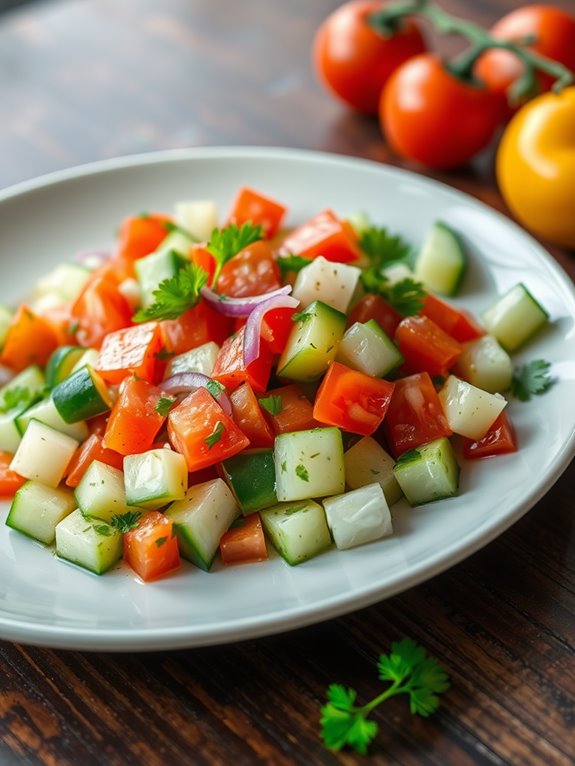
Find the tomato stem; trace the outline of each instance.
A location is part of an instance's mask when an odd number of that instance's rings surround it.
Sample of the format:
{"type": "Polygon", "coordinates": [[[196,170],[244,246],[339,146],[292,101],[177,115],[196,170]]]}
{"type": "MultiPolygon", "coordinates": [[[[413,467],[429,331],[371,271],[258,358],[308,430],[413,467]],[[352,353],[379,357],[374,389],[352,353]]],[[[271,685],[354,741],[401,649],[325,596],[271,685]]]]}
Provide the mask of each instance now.
{"type": "Polygon", "coordinates": [[[531,39],[513,41],[495,39],[482,27],[468,20],[449,14],[430,0],[399,0],[370,15],[369,22],[374,29],[385,36],[393,34],[398,22],[408,16],[422,16],[428,19],[439,33],[450,35],[458,35],[467,39],[471,45],[458,59],[449,63],[447,67],[453,75],[467,82],[473,82],[473,68],[478,57],[485,51],[491,48],[507,50],[519,58],[524,66],[524,73],[510,88],[511,100],[519,100],[532,95],[536,85],[535,71],[544,72],[554,78],[553,91],[557,93],[574,82],[575,74],[561,64],[524,47],[531,39]]]}

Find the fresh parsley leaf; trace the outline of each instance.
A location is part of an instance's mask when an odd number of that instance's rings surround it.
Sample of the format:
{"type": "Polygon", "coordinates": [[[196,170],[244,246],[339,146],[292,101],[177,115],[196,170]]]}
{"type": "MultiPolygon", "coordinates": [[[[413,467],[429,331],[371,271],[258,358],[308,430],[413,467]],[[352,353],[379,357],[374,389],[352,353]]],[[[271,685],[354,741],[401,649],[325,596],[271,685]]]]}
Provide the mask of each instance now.
{"type": "Polygon", "coordinates": [[[155,541],[155,543],[158,548],[165,544],[169,538],[166,536],[163,537],[157,538],[155,541]]]}
{"type": "Polygon", "coordinates": [[[225,388],[225,386],[216,380],[210,379],[206,384],[206,388],[209,393],[217,400],[218,400],[225,388]]]}
{"type": "Polygon", "coordinates": [[[112,535],[113,531],[109,525],[105,524],[93,524],[93,528],[98,535],[108,537],[112,535]]]}
{"type": "Polygon", "coordinates": [[[142,322],[153,320],[176,319],[189,309],[196,305],[199,301],[201,288],[206,284],[208,276],[205,271],[194,263],[189,263],[184,266],[174,275],[162,281],[157,289],[153,292],[154,302],[151,306],[139,310],[132,319],[136,322],[142,322]]]}
{"type": "Polygon", "coordinates": [[[321,708],[321,735],[326,746],[333,750],[339,750],[347,746],[364,755],[378,731],[377,724],[367,718],[375,708],[390,697],[400,694],[408,694],[411,713],[427,717],[436,710],[439,704],[438,694],[446,691],[449,685],[447,675],[441,666],[433,659],[428,656],[424,649],[411,639],[407,638],[393,644],[390,655],[380,655],[378,662],[379,677],[390,684],[382,693],[363,706],[356,706],[356,691],[334,683],[327,689],[327,704],[321,708]]]}
{"type": "Polygon", "coordinates": [[[171,407],[176,400],[176,397],[171,397],[161,396],[156,404],[155,409],[157,413],[164,417],[167,416],[171,407]]]}
{"type": "Polygon", "coordinates": [[[278,415],[282,410],[283,406],[282,397],[279,395],[271,395],[264,398],[259,399],[259,405],[272,415],[278,415]]]}
{"type": "Polygon", "coordinates": [[[296,475],[303,481],[309,482],[309,473],[307,469],[304,465],[300,463],[296,466],[295,471],[296,475]]]}
{"type": "Polygon", "coordinates": [[[247,246],[263,238],[263,231],[261,225],[254,226],[251,222],[248,221],[239,226],[232,224],[222,228],[213,230],[209,241],[205,247],[212,255],[216,262],[216,267],[212,284],[216,285],[219,275],[224,264],[247,246]]]}
{"type": "Polygon", "coordinates": [[[129,511],[123,514],[117,514],[112,517],[110,524],[124,534],[137,526],[142,514],[140,511],[129,511]]]}
{"type": "Polygon", "coordinates": [[[544,393],[553,385],[554,381],[549,375],[550,363],[542,359],[536,359],[516,369],[513,374],[511,386],[511,393],[521,401],[529,401],[533,395],[540,395],[544,393]]]}
{"type": "Polygon", "coordinates": [[[395,308],[398,313],[403,316],[409,316],[417,313],[423,306],[425,295],[425,291],[422,284],[409,277],[394,283],[390,284],[384,273],[380,272],[377,268],[371,267],[362,272],[361,279],[364,289],[368,292],[380,295],[395,308]]]}
{"type": "Polygon", "coordinates": [[[210,435],[205,438],[205,442],[210,450],[217,442],[219,442],[225,430],[224,424],[220,421],[218,421],[213,431],[210,435]]]}
{"type": "Polygon", "coordinates": [[[282,280],[284,280],[289,272],[297,272],[309,265],[312,261],[312,259],[290,253],[285,256],[281,256],[276,259],[276,263],[280,270],[282,280]]]}
{"type": "Polygon", "coordinates": [[[386,227],[381,227],[373,225],[369,225],[361,229],[359,236],[359,244],[360,248],[369,259],[373,266],[380,267],[393,261],[400,261],[409,262],[413,255],[413,248],[408,244],[398,235],[391,235],[386,227]]]}
{"type": "Polygon", "coordinates": [[[0,412],[6,412],[19,407],[24,407],[31,403],[33,397],[31,392],[27,387],[21,386],[16,386],[13,388],[9,389],[4,392],[0,401],[0,412]]]}

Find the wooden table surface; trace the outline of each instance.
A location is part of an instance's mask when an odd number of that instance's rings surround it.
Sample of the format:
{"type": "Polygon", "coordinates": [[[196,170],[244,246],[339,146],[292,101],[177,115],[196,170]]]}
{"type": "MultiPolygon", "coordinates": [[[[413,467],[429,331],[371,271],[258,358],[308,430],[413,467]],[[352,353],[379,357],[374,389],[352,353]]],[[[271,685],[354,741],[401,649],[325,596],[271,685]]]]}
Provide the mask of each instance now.
{"type": "MultiPolygon", "coordinates": [[[[470,764],[565,765],[575,763],[575,560],[573,498],[575,474],[573,463],[543,500],[509,531],[470,559],[426,583],[360,612],[295,632],[229,646],[160,653],[120,655],[57,651],[0,642],[0,764],[82,765],[121,764],[350,764],[364,761],[359,756],[328,753],[318,738],[318,716],[328,684],[336,681],[355,688],[365,701],[381,690],[373,669],[376,656],[402,635],[413,636],[443,663],[453,682],[438,713],[426,720],[409,716],[404,700],[393,700],[375,714],[381,730],[368,758],[374,764],[465,766],[470,764]]],[[[335,152],[401,165],[385,146],[376,123],[347,111],[318,88],[308,55],[315,27],[338,3],[334,0],[120,0],[53,0],[29,4],[0,15],[0,188],[54,170],[113,156],[177,147],[245,144],[300,147],[335,152]]],[[[462,171],[429,174],[506,211],[492,177],[492,155],[487,154],[462,171]]],[[[444,7],[488,24],[517,4],[505,0],[450,0],[444,7]]],[[[549,248],[565,269],[575,278],[574,254],[549,248]]]]}

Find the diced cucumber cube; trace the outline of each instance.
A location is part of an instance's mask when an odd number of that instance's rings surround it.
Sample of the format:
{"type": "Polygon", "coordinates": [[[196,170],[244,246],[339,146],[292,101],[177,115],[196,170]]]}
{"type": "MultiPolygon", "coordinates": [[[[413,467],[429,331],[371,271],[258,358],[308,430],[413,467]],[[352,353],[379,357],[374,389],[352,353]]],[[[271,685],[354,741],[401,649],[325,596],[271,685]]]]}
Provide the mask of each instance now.
{"type": "Polygon", "coordinates": [[[373,437],[363,437],[345,452],[344,460],[346,484],[351,489],[356,489],[376,482],[380,485],[389,506],[401,499],[402,492],[393,472],[395,461],[373,437]]]}
{"type": "Polygon", "coordinates": [[[84,364],[70,375],[54,387],[50,395],[60,416],[66,423],[73,424],[103,413],[111,409],[112,399],[107,386],[100,374],[88,364],[84,364]]]}
{"type": "Polygon", "coordinates": [[[143,453],[126,456],[123,461],[126,502],[130,505],[139,506],[148,509],[157,509],[173,501],[183,499],[188,487],[188,473],[186,461],[183,455],[170,449],[154,449],[143,453]]]}
{"type": "Polygon", "coordinates": [[[361,273],[360,269],[355,266],[328,261],[321,255],[312,260],[310,264],[299,271],[293,290],[293,296],[300,301],[302,307],[306,307],[315,301],[319,300],[337,310],[345,313],[355,292],[361,273]]]}
{"type": "Polygon", "coordinates": [[[120,560],[123,550],[123,537],[121,532],[112,526],[99,519],[86,518],[78,508],[57,524],[55,531],[56,547],[56,552],[58,556],[96,574],[101,575],[111,568],[120,560]]]}
{"type": "Polygon", "coordinates": [[[331,361],[335,359],[337,347],[345,332],[346,315],[320,301],[316,301],[299,313],[278,364],[278,376],[302,382],[314,381],[325,373],[331,361]]]}
{"type": "Polygon", "coordinates": [[[167,378],[175,374],[182,372],[197,372],[211,377],[220,348],[215,342],[211,341],[174,357],[169,361],[164,378],[167,378]]]}
{"type": "Polygon", "coordinates": [[[549,316],[545,309],[539,304],[524,284],[520,283],[512,288],[481,315],[482,322],[489,333],[496,338],[506,351],[511,352],[515,351],[530,339],[541,327],[547,323],[549,316]]]}
{"type": "Polygon", "coordinates": [[[301,503],[285,503],[263,510],[260,515],[264,529],[275,548],[290,566],[296,565],[308,560],[329,548],[332,541],[323,508],[313,500],[307,500],[301,503]]]}
{"type": "Polygon", "coordinates": [[[15,453],[21,441],[21,434],[16,422],[18,416],[25,411],[26,407],[22,407],[6,412],[0,412],[0,450],[12,453],[15,453]]]}
{"type": "Polygon", "coordinates": [[[75,300],[83,288],[90,277],[91,271],[83,265],[68,263],[61,263],[36,282],[34,293],[35,299],[47,294],[58,294],[66,303],[75,300]]]}
{"type": "Polygon", "coordinates": [[[456,232],[443,222],[435,222],[428,233],[418,254],[415,263],[414,271],[416,279],[422,282],[427,289],[448,296],[455,295],[460,285],[467,266],[467,258],[461,241],[456,232]]]}
{"type": "Polygon", "coordinates": [[[337,548],[346,549],[370,542],[393,533],[390,511],[384,494],[381,487],[377,482],[365,486],[334,497],[326,498],[322,501],[325,511],[328,525],[337,548]]]}
{"type": "Polygon", "coordinates": [[[500,394],[492,394],[476,387],[450,374],[438,395],[450,427],[453,432],[462,436],[475,440],[481,439],[508,403],[500,394]]]}
{"type": "Polygon", "coordinates": [[[85,349],[84,353],[78,360],[74,365],[70,373],[70,375],[74,374],[79,370],[87,366],[94,368],[97,363],[99,359],[99,351],[93,348],[85,349]]]}
{"type": "Polygon", "coordinates": [[[276,477],[276,493],[279,501],[290,501],[342,493],[345,488],[345,479],[342,434],[338,427],[326,427],[281,434],[276,437],[274,445],[274,457],[276,477]]]}
{"type": "Polygon", "coordinates": [[[77,440],[56,430],[49,426],[36,420],[31,420],[15,453],[11,463],[10,468],[25,478],[36,480],[51,487],[57,487],[64,475],[66,468],[79,444],[77,440]]]}
{"type": "Polygon", "coordinates": [[[399,458],[394,468],[396,478],[407,500],[411,506],[415,506],[456,495],[458,490],[459,468],[451,443],[445,436],[406,452],[399,458]]]}
{"type": "Polygon", "coordinates": [[[16,418],[16,424],[21,434],[24,434],[29,424],[32,420],[36,420],[49,426],[60,432],[68,435],[80,442],[85,441],[90,435],[88,427],[84,420],[71,424],[65,422],[60,415],[55,406],[53,400],[50,398],[39,402],[26,410],[16,418]]]}
{"type": "Polygon", "coordinates": [[[146,308],[153,304],[155,300],[154,293],[158,288],[161,282],[175,275],[187,260],[187,255],[192,244],[191,240],[177,230],[167,236],[158,250],[135,261],[134,266],[140,289],[142,307],[146,308]]]}
{"type": "Polygon", "coordinates": [[[221,536],[227,531],[234,520],[240,513],[237,503],[231,491],[223,479],[218,478],[189,488],[184,499],[175,502],[165,511],[165,515],[173,520],[181,555],[203,570],[209,570],[217,553],[221,536]]]}
{"type": "Polygon", "coordinates": [[[0,388],[0,410],[5,410],[9,409],[10,400],[16,397],[21,399],[26,402],[26,406],[32,404],[42,396],[46,383],[44,374],[40,367],[36,365],[31,365],[13,377],[10,381],[0,388]],[[18,397],[18,393],[23,396],[18,397]]]}
{"type": "Polygon", "coordinates": [[[374,377],[384,377],[403,362],[403,357],[398,348],[380,327],[374,319],[364,323],[356,322],[346,331],[337,349],[336,360],[352,368],[374,377]]]}
{"type": "Polygon", "coordinates": [[[53,488],[36,481],[28,481],[16,491],[6,522],[7,526],[19,531],[28,536],[45,544],[50,544],[54,542],[56,525],[76,508],[74,496],[71,490],[63,488],[53,488]]]}
{"type": "Polygon", "coordinates": [[[70,375],[78,361],[84,356],[86,349],[79,346],[59,346],[51,355],[45,368],[46,384],[49,388],[52,388],[70,375]]]}
{"type": "Polygon", "coordinates": [[[457,371],[459,375],[473,385],[490,393],[503,392],[510,388],[513,374],[513,366],[511,358],[492,335],[485,335],[475,340],[466,343],[463,351],[457,361],[457,371]]]}
{"type": "Polygon", "coordinates": [[[192,200],[178,202],[175,206],[175,222],[196,239],[201,242],[209,240],[212,232],[218,225],[218,213],[216,203],[212,200],[192,200]]]}
{"type": "Polygon", "coordinates": [[[96,459],[89,466],[75,490],[76,501],[79,508],[86,516],[91,516],[110,523],[115,515],[121,515],[132,509],[127,501],[125,492],[123,472],[96,459]]]}
{"type": "Polygon", "coordinates": [[[277,498],[275,488],[275,465],[272,450],[264,449],[255,451],[245,451],[224,461],[221,465],[224,477],[233,492],[244,515],[277,504],[277,498]]]}

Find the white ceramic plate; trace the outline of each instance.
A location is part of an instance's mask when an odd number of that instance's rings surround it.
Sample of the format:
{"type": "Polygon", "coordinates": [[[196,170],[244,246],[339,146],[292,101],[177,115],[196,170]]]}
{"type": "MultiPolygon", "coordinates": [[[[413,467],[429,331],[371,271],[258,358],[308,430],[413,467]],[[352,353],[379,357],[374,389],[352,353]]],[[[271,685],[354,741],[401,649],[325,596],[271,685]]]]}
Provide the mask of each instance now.
{"type": "Polygon", "coordinates": [[[99,578],[57,560],[50,550],[0,525],[0,638],[64,648],[132,651],[198,646],[256,637],[317,622],[369,605],[432,577],[480,548],[510,526],[541,498],[565,469],[573,454],[575,418],[575,294],[570,280],[538,244],[507,219],[473,199],[423,177],[373,163],[303,151],[229,148],[192,150],[147,155],[99,163],[25,183],[0,194],[0,300],[10,302],[27,292],[33,279],[84,247],[112,245],[119,220],[125,215],[142,210],[171,210],[175,201],[193,198],[215,198],[224,216],[239,185],[250,185],[290,206],[289,223],[295,224],[328,206],[343,215],[362,210],[417,245],[438,217],[464,234],[472,264],[457,302],[477,313],[513,284],[523,280],[550,313],[552,325],[517,356],[517,362],[542,357],[552,362],[557,385],[533,403],[511,403],[509,409],[517,428],[521,450],[515,455],[463,465],[460,496],[412,510],[400,503],[393,507],[395,536],[346,552],[331,551],[293,569],[275,555],[266,563],[225,569],[217,564],[209,575],[185,564],[179,574],[145,585],[123,566],[99,578]]]}

